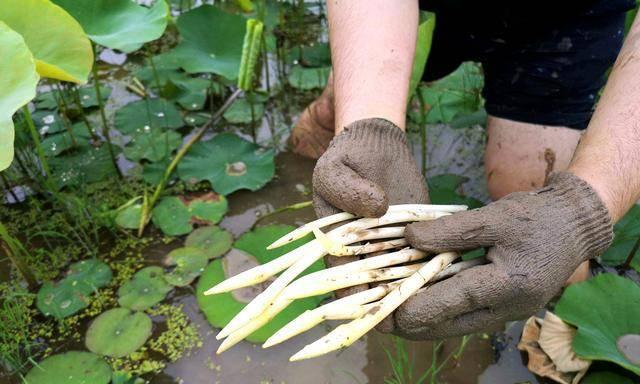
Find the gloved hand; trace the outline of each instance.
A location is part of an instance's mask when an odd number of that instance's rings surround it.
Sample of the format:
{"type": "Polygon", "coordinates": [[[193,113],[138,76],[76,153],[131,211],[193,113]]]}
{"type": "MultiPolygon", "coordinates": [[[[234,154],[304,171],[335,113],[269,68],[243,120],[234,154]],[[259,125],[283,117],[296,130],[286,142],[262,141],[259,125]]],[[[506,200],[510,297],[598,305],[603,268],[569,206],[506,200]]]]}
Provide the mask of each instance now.
{"type": "Polygon", "coordinates": [[[394,314],[394,333],[410,339],[420,340],[452,337],[484,330],[510,320],[523,319],[540,309],[557,293],[575,269],[584,261],[600,255],[611,244],[613,233],[608,211],[594,190],[583,180],[571,173],[564,172],[551,175],[546,186],[535,192],[514,193],[483,208],[459,213],[432,221],[409,224],[404,235],[414,247],[430,252],[461,251],[488,246],[487,258],[491,263],[470,269],[421,290],[402,305],[394,314]]]}
{"type": "MultiPolygon", "coordinates": [[[[427,186],[409,150],[405,133],[388,120],[376,118],[355,121],[333,139],[328,149],[319,159],[313,172],[313,193],[314,207],[318,218],[344,211],[367,217],[379,217],[387,211],[389,204],[416,203],[429,203],[427,186]]],[[[333,266],[356,260],[359,257],[326,257],[327,266],[333,266]]],[[[344,290],[337,293],[338,298],[361,290],[367,286],[358,286],[357,288],[344,290]]]]}

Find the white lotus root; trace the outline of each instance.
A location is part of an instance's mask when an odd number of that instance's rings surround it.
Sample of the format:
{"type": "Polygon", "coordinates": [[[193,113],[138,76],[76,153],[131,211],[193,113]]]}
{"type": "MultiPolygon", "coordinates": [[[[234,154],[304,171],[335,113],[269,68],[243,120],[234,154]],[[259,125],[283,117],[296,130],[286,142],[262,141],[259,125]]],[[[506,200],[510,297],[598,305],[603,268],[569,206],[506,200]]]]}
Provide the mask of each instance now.
{"type": "Polygon", "coordinates": [[[319,356],[350,345],[373,328],[425,284],[448,277],[463,270],[484,262],[483,258],[451,264],[459,257],[456,253],[446,252],[432,257],[421,251],[406,247],[409,243],[403,238],[405,225],[412,222],[431,220],[463,210],[468,207],[460,205],[391,205],[386,214],[379,218],[358,218],[348,213],[341,213],[316,220],[297,229],[277,240],[266,249],[272,249],[288,244],[311,233],[315,233],[315,239],[288,253],[267,263],[232,276],[206,291],[204,295],[217,294],[260,283],[281,273],[269,286],[238,313],[217,335],[217,339],[226,338],[218,349],[218,353],[225,351],[270,321],[294,300],[327,293],[352,286],[374,282],[386,282],[373,288],[336,300],[304,313],[283,327],[264,343],[264,348],[275,345],[308,330],[326,320],[352,320],[341,325],[317,341],[307,346],[291,357],[292,361],[319,356]],[[378,255],[327,269],[298,278],[309,266],[326,255],[340,256],[369,254],[374,252],[378,255]],[[320,229],[339,223],[345,223],[325,234],[320,229]]]}

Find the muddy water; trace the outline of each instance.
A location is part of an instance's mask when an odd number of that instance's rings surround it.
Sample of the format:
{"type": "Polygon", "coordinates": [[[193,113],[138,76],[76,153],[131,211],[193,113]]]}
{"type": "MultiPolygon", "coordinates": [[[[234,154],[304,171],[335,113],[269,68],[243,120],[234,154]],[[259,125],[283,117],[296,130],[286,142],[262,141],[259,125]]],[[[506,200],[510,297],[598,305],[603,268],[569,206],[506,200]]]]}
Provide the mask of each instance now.
{"type": "MultiPolygon", "coordinates": [[[[393,351],[392,337],[374,332],[345,350],[315,359],[293,363],[288,362],[289,357],[304,346],[320,338],[339,323],[335,322],[314,329],[282,344],[263,351],[260,346],[245,341],[221,355],[214,354],[220,343],[213,337],[218,331],[210,326],[199,310],[194,295],[185,294],[173,299],[184,305],[184,309],[192,321],[198,324],[204,345],[166,368],[162,374],[153,378],[151,382],[160,384],[180,382],[186,384],[215,383],[225,384],[246,383],[299,383],[312,384],[383,383],[385,378],[391,377],[392,371],[385,352],[385,348],[393,351]]],[[[314,218],[313,209],[308,208],[269,215],[275,209],[295,203],[309,200],[310,185],[313,162],[289,153],[282,153],[277,158],[277,178],[258,192],[241,191],[229,196],[230,211],[221,224],[225,228],[237,236],[257,225],[276,223],[299,225],[314,218]]],[[[438,383],[496,383],[537,382],[524,366],[520,355],[514,347],[519,337],[519,327],[517,323],[508,334],[500,334],[498,339],[503,341],[498,349],[494,348],[494,337],[487,335],[478,335],[471,338],[459,360],[452,360],[442,368],[438,383]],[[500,361],[495,360],[498,353],[503,357],[500,361]]],[[[414,361],[415,377],[419,377],[432,363],[432,342],[408,342],[409,357],[414,361]]],[[[447,341],[437,355],[438,364],[459,346],[460,338],[447,341]]]]}

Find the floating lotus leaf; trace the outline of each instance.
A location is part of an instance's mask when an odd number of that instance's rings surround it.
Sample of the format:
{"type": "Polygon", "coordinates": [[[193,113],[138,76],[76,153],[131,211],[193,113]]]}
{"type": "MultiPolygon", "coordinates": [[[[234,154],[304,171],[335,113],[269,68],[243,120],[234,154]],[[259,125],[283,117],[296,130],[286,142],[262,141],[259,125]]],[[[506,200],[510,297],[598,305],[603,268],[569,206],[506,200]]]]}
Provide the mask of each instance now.
{"type": "Polygon", "coordinates": [[[41,142],[45,155],[50,156],[56,156],[74,147],[74,139],[75,141],[76,147],[88,147],[92,138],[89,133],[88,128],[84,122],[75,123],[71,128],[71,133],[67,132],[66,130],[47,137],[41,142]]]}
{"type": "Polygon", "coordinates": [[[27,384],[108,384],[111,380],[111,369],[107,363],[100,357],[90,352],[78,351],[70,351],[65,353],[51,356],[47,358],[31,369],[24,379],[27,384]]]}
{"type": "Polygon", "coordinates": [[[40,76],[78,83],[85,83],[93,64],[93,53],[91,44],[79,23],[63,9],[47,0],[0,0],[0,19],[23,37],[35,60],[36,68],[40,76]]]}
{"type": "Polygon", "coordinates": [[[134,204],[123,209],[118,212],[116,216],[115,221],[117,225],[123,228],[130,229],[138,229],[140,223],[142,211],[142,204],[134,204]]]}
{"type": "Polygon", "coordinates": [[[151,67],[144,67],[135,72],[135,76],[140,80],[148,87],[158,92],[164,97],[169,99],[175,101],[184,108],[188,110],[197,110],[202,109],[206,100],[208,90],[211,86],[211,81],[203,78],[193,77],[179,70],[168,68],[160,68],[156,67],[155,73],[151,67]]]}
{"type": "MultiPolygon", "coordinates": [[[[232,292],[207,296],[202,293],[227,278],[225,265],[227,257],[213,260],[206,268],[199,280],[197,286],[197,298],[200,308],[213,327],[222,328],[247,304],[238,300],[232,292]]],[[[266,246],[295,228],[291,226],[281,225],[271,225],[258,228],[241,236],[234,245],[235,248],[253,257],[258,263],[263,264],[272,260],[310,241],[311,237],[309,236],[282,247],[271,250],[266,250],[266,246]]],[[[249,336],[247,340],[254,342],[263,342],[283,326],[307,310],[314,309],[326,296],[318,296],[294,301],[270,322],[249,336]]],[[[324,266],[321,260],[306,269],[305,274],[321,270],[324,266]]]]}
{"type": "Polygon", "coordinates": [[[268,182],[273,177],[275,172],[274,155],[273,150],[265,150],[256,145],[229,133],[222,133],[215,136],[212,140],[196,143],[178,165],[178,174],[181,179],[188,182],[195,182],[205,180],[209,181],[213,189],[219,194],[226,195],[240,189],[258,190],[268,182]]]}
{"type": "Polygon", "coordinates": [[[190,113],[185,116],[185,123],[190,126],[200,126],[204,124],[209,120],[210,120],[211,116],[209,113],[203,112],[198,112],[194,113],[190,113]]]}
{"type": "Polygon", "coordinates": [[[106,145],[96,148],[90,146],[80,148],[72,154],[51,158],[49,162],[54,178],[60,187],[78,185],[85,183],[90,183],[100,181],[116,175],[116,172],[106,145]]]}
{"type": "Polygon", "coordinates": [[[4,75],[0,76],[0,88],[2,92],[0,96],[0,171],[8,168],[14,158],[14,138],[15,134],[12,116],[16,111],[32,99],[36,93],[36,86],[39,79],[33,57],[23,38],[0,20],[0,72],[4,75]]]}
{"type": "MultiPolygon", "coordinates": [[[[44,109],[53,110],[58,108],[58,101],[56,98],[60,98],[60,94],[56,91],[49,91],[38,95],[35,99],[35,103],[38,109],[44,109]]],[[[78,97],[83,108],[87,108],[94,107],[99,105],[95,89],[95,87],[84,87],[78,89],[78,97]]],[[[70,92],[64,91],[62,93],[64,100],[68,105],[75,106],[76,104],[75,97],[70,92]]],[[[111,88],[103,85],[100,88],[102,101],[106,103],[112,91],[111,88]]]]}
{"type": "Polygon", "coordinates": [[[115,118],[115,124],[118,130],[124,134],[130,134],[148,132],[155,128],[179,128],[184,125],[181,115],[173,103],[167,102],[165,99],[157,99],[140,100],[128,104],[116,111],[115,118]]]}
{"type": "Polygon", "coordinates": [[[167,255],[166,262],[167,264],[175,267],[171,272],[165,275],[165,279],[169,284],[180,287],[188,285],[202,273],[207,264],[208,259],[206,254],[202,249],[191,247],[184,247],[173,250],[167,255]]]}
{"type": "Polygon", "coordinates": [[[209,259],[213,259],[222,256],[231,248],[233,241],[232,235],[228,232],[216,226],[209,226],[205,227],[201,227],[195,230],[185,239],[185,247],[193,247],[203,250],[209,259]]]}
{"type": "Polygon", "coordinates": [[[94,320],[87,331],[85,343],[88,349],[93,352],[102,355],[113,357],[123,357],[139,349],[151,335],[152,329],[152,323],[150,318],[145,314],[141,312],[132,312],[128,309],[124,308],[114,308],[103,313],[94,320]]]}
{"type": "MultiPolygon", "coordinates": [[[[640,206],[636,204],[628,211],[622,219],[615,224],[614,229],[614,239],[608,250],[602,255],[602,259],[605,264],[614,266],[622,264],[627,258],[640,235],[640,206]]],[[[640,250],[636,254],[631,264],[634,268],[640,272],[640,250]]]]}
{"type": "MultiPolygon", "coordinates": [[[[170,159],[164,159],[157,162],[144,164],[142,174],[143,180],[147,183],[154,186],[158,184],[162,180],[164,173],[166,169],[170,163],[170,159]]],[[[170,181],[174,178],[170,176],[170,181]]]]}
{"type": "Polygon", "coordinates": [[[228,204],[224,196],[209,193],[189,200],[178,197],[164,197],[152,211],[152,219],[155,225],[161,229],[166,234],[172,236],[178,236],[192,232],[192,223],[209,224],[214,224],[220,221],[228,209],[228,204]]]}
{"type": "Polygon", "coordinates": [[[330,49],[328,43],[313,43],[312,45],[298,46],[293,47],[288,55],[289,63],[293,65],[300,64],[306,67],[327,67],[331,65],[330,49]]]}
{"type": "Polygon", "coordinates": [[[160,161],[169,157],[172,152],[179,147],[182,142],[182,138],[180,134],[174,131],[169,131],[163,132],[158,129],[153,129],[148,132],[141,132],[133,135],[131,140],[123,150],[125,157],[132,161],[138,161],[145,159],[154,162],[160,161]]]}
{"type": "Polygon", "coordinates": [[[128,53],[137,50],[145,43],[160,38],[164,32],[169,15],[169,7],[165,1],[157,1],[150,9],[129,0],[93,0],[89,1],[73,0],[52,0],[69,12],[82,26],[91,39],[101,45],[128,53]]]}
{"type": "Polygon", "coordinates": [[[142,269],[135,274],[132,278],[121,286],[118,291],[118,303],[123,307],[128,309],[141,311],[150,308],[164,299],[166,295],[172,288],[165,280],[165,274],[162,268],[157,266],[151,266],[142,269]]]}
{"type": "Polygon", "coordinates": [[[36,299],[36,304],[38,308],[43,314],[52,316],[61,319],[71,315],[88,306],[91,300],[91,295],[98,289],[108,284],[111,279],[112,275],[111,271],[105,263],[95,259],[91,259],[78,262],[72,265],[67,276],[57,283],[49,282],[45,282],[38,292],[36,299]]]}
{"type": "Polygon", "coordinates": [[[632,379],[613,372],[604,371],[602,372],[596,372],[588,374],[580,383],[583,384],[632,384],[637,383],[632,379]]]}
{"type": "Polygon", "coordinates": [[[307,68],[297,65],[293,66],[288,76],[288,81],[291,86],[297,89],[308,90],[319,88],[325,88],[331,68],[330,67],[312,68],[307,68]]]}
{"type": "Polygon", "coordinates": [[[32,118],[36,127],[42,136],[44,136],[55,133],[61,132],[66,130],[61,117],[57,111],[45,110],[37,110],[32,113],[32,118]]]}
{"type": "Polygon", "coordinates": [[[577,355],[585,359],[610,361],[640,375],[640,356],[629,352],[624,349],[624,336],[629,335],[640,335],[640,286],[630,280],[611,274],[601,274],[588,281],[572,285],[567,288],[556,306],[556,314],[565,321],[577,327],[578,331],[573,342],[573,348],[577,355]]]}
{"type": "Polygon", "coordinates": [[[264,112],[264,105],[261,103],[250,103],[244,99],[237,99],[223,114],[224,119],[233,124],[247,124],[253,121],[261,122],[264,112]],[[253,115],[251,109],[253,104],[253,115]]]}
{"type": "Polygon", "coordinates": [[[208,5],[203,5],[178,16],[177,27],[180,33],[181,41],[169,54],[185,70],[190,73],[212,72],[232,80],[236,78],[240,62],[245,32],[245,18],[225,12],[216,7],[208,5]]]}

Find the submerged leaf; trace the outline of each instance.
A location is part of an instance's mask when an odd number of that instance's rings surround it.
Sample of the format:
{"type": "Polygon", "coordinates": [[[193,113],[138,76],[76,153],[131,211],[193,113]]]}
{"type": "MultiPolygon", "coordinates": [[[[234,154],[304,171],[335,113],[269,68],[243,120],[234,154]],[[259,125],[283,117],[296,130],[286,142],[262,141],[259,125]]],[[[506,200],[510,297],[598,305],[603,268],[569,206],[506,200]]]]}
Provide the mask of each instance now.
{"type": "Polygon", "coordinates": [[[108,384],[111,380],[111,369],[107,363],[100,357],[90,352],[78,351],[70,351],[65,353],[50,356],[31,369],[24,379],[26,383],[31,384],[108,384]]]}
{"type": "Polygon", "coordinates": [[[93,64],[93,53],[91,44],[82,28],[75,19],[63,9],[47,0],[0,0],[0,19],[22,36],[35,59],[37,71],[41,76],[78,83],[86,83],[93,64]]]}
{"type": "MultiPolygon", "coordinates": [[[[197,298],[199,306],[211,325],[217,328],[223,328],[247,303],[238,300],[232,292],[205,296],[203,292],[229,277],[226,270],[227,258],[216,259],[209,264],[200,278],[197,285],[197,298]]],[[[234,245],[235,248],[251,256],[261,264],[266,263],[310,241],[311,237],[309,236],[273,250],[267,250],[266,247],[274,241],[292,231],[295,227],[283,225],[271,225],[258,228],[241,236],[234,245]]],[[[283,326],[307,310],[313,309],[323,300],[325,296],[317,296],[294,301],[270,322],[247,337],[250,342],[263,342],[283,326]]],[[[322,262],[318,261],[308,268],[304,274],[310,273],[321,270],[324,266],[322,262]]]]}
{"type": "Polygon", "coordinates": [[[275,168],[273,150],[265,150],[256,145],[229,133],[224,133],[216,135],[212,140],[196,143],[178,165],[178,174],[181,179],[188,182],[195,182],[205,180],[209,181],[213,189],[219,194],[226,195],[240,189],[258,190],[263,186],[274,176],[275,168]]]}
{"type": "Polygon", "coordinates": [[[93,352],[102,355],[113,357],[123,357],[139,349],[151,335],[152,329],[152,323],[150,318],[145,314],[141,312],[132,312],[128,309],[124,308],[114,308],[103,313],[92,322],[87,331],[85,343],[88,349],[93,352]]]}
{"type": "Polygon", "coordinates": [[[0,96],[0,171],[8,168],[14,158],[14,138],[15,134],[12,116],[16,111],[31,100],[36,95],[36,87],[39,77],[35,69],[35,63],[30,51],[22,37],[16,32],[0,21],[0,72],[4,75],[0,76],[0,88],[2,92],[0,96]]]}
{"type": "Polygon", "coordinates": [[[161,0],[157,1],[150,9],[129,0],[52,0],[73,16],[82,26],[91,39],[101,45],[128,53],[138,50],[144,43],[160,38],[164,32],[169,15],[169,8],[167,3],[161,0]]]}
{"type": "Polygon", "coordinates": [[[573,343],[573,348],[578,356],[587,359],[612,361],[640,376],[640,366],[638,362],[634,363],[632,356],[626,356],[624,351],[620,349],[618,343],[620,339],[626,335],[633,334],[640,335],[640,286],[629,280],[613,274],[601,274],[588,281],[571,285],[567,288],[556,306],[556,314],[565,321],[577,327],[578,331],[573,343]]]}
{"type": "Polygon", "coordinates": [[[184,69],[190,73],[212,72],[231,80],[236,79],[241,58],[243,41],[245,32],[245,19],[241,16],[228,13],[210,5],[202,5],[179,16],[176,24],[182,38],[178,46],[168,53],[184,69]]]}

